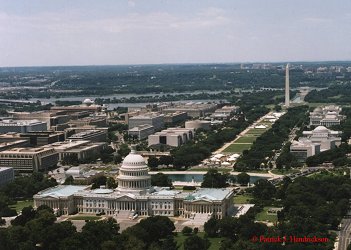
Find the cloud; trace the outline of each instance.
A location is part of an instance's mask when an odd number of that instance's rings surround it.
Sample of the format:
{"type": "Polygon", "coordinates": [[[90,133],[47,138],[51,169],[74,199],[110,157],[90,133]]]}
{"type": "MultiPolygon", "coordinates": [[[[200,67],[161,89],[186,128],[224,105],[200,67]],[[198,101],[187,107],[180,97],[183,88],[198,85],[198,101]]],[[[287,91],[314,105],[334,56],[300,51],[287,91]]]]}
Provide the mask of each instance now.
{"type": "Polygon", "coordinates": [[[329,24],[333,22],[334,21],[330,18],[313,17],[306,17],[301,20],[305,23],[310,24],[322,25],[323,24],[329,24]]]}
{"type": "Polygon", "coordinates": [[[131,7],[135,7],[136,3],[134,1],[130,0],[128,2],[128,6],[131,7]]]}

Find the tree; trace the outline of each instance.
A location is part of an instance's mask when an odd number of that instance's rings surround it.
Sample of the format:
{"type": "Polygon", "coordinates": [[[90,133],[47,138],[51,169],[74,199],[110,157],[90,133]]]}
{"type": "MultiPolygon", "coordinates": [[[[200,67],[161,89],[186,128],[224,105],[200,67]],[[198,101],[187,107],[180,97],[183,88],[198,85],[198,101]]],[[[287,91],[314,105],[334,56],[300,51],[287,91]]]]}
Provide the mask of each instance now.
{"type": "Polygon", "coordinates": [[[153,242],[158,240],[163,239],[171,235],[172,235],[172,233],[175,229],[175,227],[173,223],[168,217],[160,216],[153,216],[155,217],[151,217],[141,220],[140,223],[139,223],[141,227],[145,229],[146,232],[148,232],[150,241],[153,242]]]}
{"type": "Polygon", "coordinates": [[[118,164],[122,162],[122,160],[123,160],[121,155],[120,154],[116,154],[114,157],[114,159],[113,159],[115,164],[118,164]]]}
{"type": "Polygon", "coordinates": [[[181,230],[183,231],[181,231],[183,235],[188,235],[192,234],[193,230],[191,227],[186,226],[181,230]]]}
{"type": "Polygon", "coordinates": [[[18,225],[24,226],[27,222],[31,220],[35,217],[36,213],[32,206],[28,206],[30,207],[24,207],[22,210],[22,211],[21,215],[17,216],[14,220],[11,221],[11,224],[15,226],[18,225]]]}
{"type": "Polygon", "coordinates": [[[184,244],[184,250],[197,250],[201,249],[202,250],[206,250],[210,247],[210,243],[208,239],[206,238],[202,239],[202,238],[196,235],[193,235],[185,239],[184,244]]]}
{"type": "Polygon", "coordinates": [[[229,217],[224,217],[219,221],[218,226],[220,234],[221,237],[225,237],[233,239],[236,239],[238,230],[238,220],[237,218],[229,217]]]}
{"type": "Polygon", "coordinates": [[[250,181],[250,175],[249,175],[245,172],[243,172],[237,175],[237,180],[240,185],[247,185],[250,181]]]}
{"type": "Polygon", "coordinates": [[[158,173],[155,175],[151,175],[151,184],[152,186],[167,187],[172,187],[172,183],[171,179],[168,178],[168,176],[162,173],[158,173]]]}
{"type": "Polygon", "coordinates": [[[173,158],[172,156],[162,155],[161,157],[160,155],[159,161],[159,165],[168,165],[166,166],[173,164],[174,159],[173,158]]]}
{"type": "Polygon", "coordinates": [[[0,226],[2,226],[6,224],[6,223],[5,219],[4,219],[0,217],[0,226]]]}
{"type": "Polygon", "coordinates": [[[73,176],[68,176],[65,180],[64,185],[72,185],[74,183],[74,179],[73,176]]]}
{"type": "Polygon", "coordinates": [[[204,230],[207,236],[210,237],[217,237],[219,228],[219,220],[213,217],[206,222],[205,222],[204,226],[204,230]]]}
{"type": "Polygon", "coordinates": [[[117,187],[117,184],[114,178],[110,177],[107,177],[106,185],[108,187],[106,188],[113,189],[117,187]]]}
{"type": "Polygon", "coordinates": [[[127,156],[130,152],[131,151],[127,144],[122,144],[118,150],[117,149],[117,153],[123,157],[127,156]]]}
{"type": "Polygon", "coordinates": [[[89,242],[91,249],[99,249],[101,244],[106,241],[117,239],[117,235],[120,228],[116,221],[117,220],[111,219],[113,218],[109,218],[105,221],[89,221],[83,226],[81,235],[89,242]]]}
{"type": "Polygon", "coordinates": [[[157,168],[159,164],[159,160],[154,156],[150,156],[148,159],[147,163],[150,169],[152,170],[157,169],[157,168]]]}
{"type": "Polygon", "coordinates": [[[275,186],[269,181],[266,179],[260,179],[255,182],[255,186],[253,188],[253,193],[254,197],[263,200],[270,200],[275,196],[276,190],[275,186]]]}
{"type": "Polygon", "coordinates": [[[59,249],[58,247],[61,241],[69,237],[75,233],[76,233],[76,229],[73,225],[71,221],[66,221],[59,223],[55,223],[45,229],[45,234],[41,235],[43,236],[42,241],[42,247],[45,249],[59,249]]]}
{"type": "Polygon", "coordinates": [[[99,177],[95,177],[92,181],[92,189],[100,188],[100,186],[106,186],[107,177],[105,176],[97,176],[99,177]]]}
{"type": "Polygon", "coordinates": [[[221,188],[226,187],[228,186],[227,182],[228,176],[228,174],[222,174],[217,171],[219,170],[214,169],[210,169],[204,176],[203,183],[202,181],[201,187],[208,188],[221,188]]]}
{"type": "Polygon", "coordinates": [[[113,157],[113,153],[116,151],[111,147],[109,146],[105,148],[106,149],[101,150],[100,155],[101,160],[103,163],[107,163],[112,162],[114,158],[113,157]]]}

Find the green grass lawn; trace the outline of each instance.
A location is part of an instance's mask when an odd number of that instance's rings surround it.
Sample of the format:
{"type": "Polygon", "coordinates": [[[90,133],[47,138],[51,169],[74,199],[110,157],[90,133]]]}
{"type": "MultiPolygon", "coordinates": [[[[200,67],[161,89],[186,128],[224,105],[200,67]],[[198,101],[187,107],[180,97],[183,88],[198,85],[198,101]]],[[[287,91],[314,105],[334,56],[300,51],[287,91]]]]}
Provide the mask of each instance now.
{"type": "Polygon", "coordinates": [[[247,133],[248,134],[255,134],[260,135],[264,133],[267,129],[260,129],[252,128],[254,129],[250,129],[247,133]]]}
{"type": "Polygon", "coordinates": [[[13,205],[10,206],[10,208],[14,209],[18,212],[21,212],[24,207],[33,206],[34,204],[33,200],[25,200],[23,201],[17,201],[17,203],[13,205]]]}
{"type": "Polygon", "coordinates": [[[253,143],[256,139],[258,137],[254,136],[244,136],[235,141],[235,143],[253,143]]]}
{"type": "Polygon", "coordinates": [[[71,217],[67,220],[89,220],[93,221],[101,219],[101,216],[97,216],[91,215],[93,216],[87,215],[78,215],[76,216],[71,217]]]}
{"type": "Polygon", "coordinates": [[[252,199],[253,199],[252,195],[244,194],[242,195],[238,195],[234,196],[234,204],[249,204],[252,199]]]}
{"type": "Polygon", "coordinates": [[[241,144],[233,143],[223,150],[223,152],[236,153],[240,153],[245,150],[250,148],[252,144],[241,144]]]}
{"type": "MultiPolygon", "coordinates": [[[[211,244],[209,250],[216,250],[220,249],[220,245],[221,241],[225,238],[208,238],[211,244]]],[[[178,247],[179,245],[179,250],[184,250],[183,244],[186,238],[190,236],[185,236],[180,232],[179,231],[176,237],[175,235],[175,240],[176,240],[178,247]]],[[[197,235],[203,238],[205,234],[204,232],[198,232],[198,234],[197,235]]]]}
{"type": "Polygon", "coordinates": [[[268,214],[267,212],[269,208],[272,208],[270,207],[264,207],[262,212],[258,213],[256,216],[256,220],[259,221],[266,221],[273,222],[273,223],[277,221],[277,215],[275,214],[268,214]]]}

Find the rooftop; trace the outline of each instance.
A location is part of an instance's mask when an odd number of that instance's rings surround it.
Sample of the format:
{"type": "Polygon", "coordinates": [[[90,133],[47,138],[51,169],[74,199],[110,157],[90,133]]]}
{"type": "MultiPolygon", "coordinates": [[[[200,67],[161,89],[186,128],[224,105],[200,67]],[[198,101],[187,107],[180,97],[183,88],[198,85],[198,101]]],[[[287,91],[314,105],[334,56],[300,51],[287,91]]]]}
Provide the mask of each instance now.
{"type": "Polygon", "coordinates": [[[5,120],[1,120],[0,122],[0,126],[15,126],[13,125],[19,126],[32,125],[46,123],[35,119],[33,120],[17,120],[7,119],[5,120]]]}
{"type": "Polygon", "coordinates": [[[225,198],[233,192],[232,189],[228,189],[224,188],[220,189],[214,188],[202,188],[190,194],[186,197],[186,200],[204,200],[217,201],[225,199],[225,198]]]}
{"type": "Polygon", "coordinates": [[[44,197],[56,197],[54,198],[61,197],[65,197],[70,196],[79,191],[81,191],[86,189],[90,186],[85,186],[67,185],[60,185],[58,186],[44,190],[38,193],[37,196],[44,197]]]}

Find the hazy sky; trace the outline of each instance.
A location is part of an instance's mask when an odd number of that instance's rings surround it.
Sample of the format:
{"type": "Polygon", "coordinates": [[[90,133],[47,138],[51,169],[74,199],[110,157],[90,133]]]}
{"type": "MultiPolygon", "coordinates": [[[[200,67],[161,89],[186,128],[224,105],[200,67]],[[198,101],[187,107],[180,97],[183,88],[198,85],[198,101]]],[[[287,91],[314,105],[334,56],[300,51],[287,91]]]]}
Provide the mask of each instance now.
{"type": "Polygon", "coordinates": [[[280,61],[351,60],[351,0],[185,0],[7,0],[0,0],[0,66],[79,65],[121,64],[188,63],[224,62],[280,61]]]}

